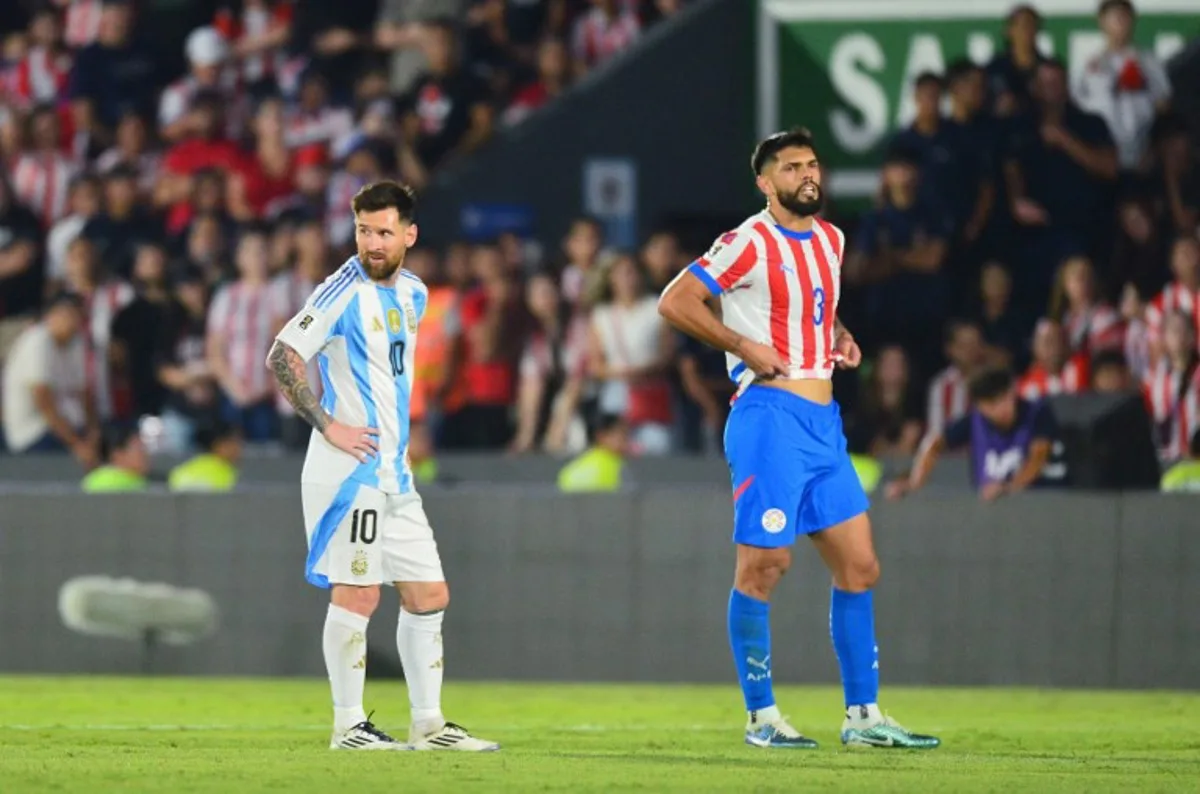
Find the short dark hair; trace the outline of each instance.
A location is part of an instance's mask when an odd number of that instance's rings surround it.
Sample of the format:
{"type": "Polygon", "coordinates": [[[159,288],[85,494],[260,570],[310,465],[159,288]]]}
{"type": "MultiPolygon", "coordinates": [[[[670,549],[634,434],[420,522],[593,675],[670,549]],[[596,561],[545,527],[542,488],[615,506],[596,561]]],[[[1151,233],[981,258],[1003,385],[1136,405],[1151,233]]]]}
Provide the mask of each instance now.
{"type": "Polygon", "coordinates": [[[1108,11],[1119,8],[1125,10],[1132,16],[1136,15],[1135,7],[1130,0],[1102,0],[1099,5],[1097,15],[1101,16],[1105,15],[1108,11]]]}
{"type": "Polygon", "coordinates": [[[402,221],[413,222],[416,206],[415,194],[409,186],[390,180],[383,180],[366,185],[357,192],[351,202],[352,210],[356,215],[363,212],[376,212],[391,208],[396,210],[402,221]]]}
{"type": "Polygon", "coordinates": [[[955,85],[968,76],[975,73],[983,71],[982,67],[965,57],[961,57],[953,60],[947,67],[945,79],[947,84],[951,86],[955,85]]]}
{"type": "Polygon", "coordinates": [[[760,175],[767,164],[775,160],[779,153],[785,149],[795,147],[809,148],[816,152],[812,134],[807,128],[799,127],[790,130],[776,133],[759,142],[753,152],[751,164],[755,174],[760,175]]]}
{"type": "Polygon", "coordinates": [[[928,85],[936,86],[940,91],[944,86],[944,82],[942,77],[933,71],[922,71],[916,78],[914,84],[914,89],[919,89],[928,85]]]}
{"type": "Polygon", "coordinates": [[[216,418],[200,422],[193,431],[193,442],[196,447],[210,453],[219,442],[240,435],[240,430],[237,426],[216,418]]]}
{"type": "Polygon", "coordinates": [[[100,443],[100,451],[101,459],[108,463],[116,452],[126,448],[132,442],[141,436],[137,424],[125,422],[106,424],[102,429],[100,443]]]}
{"type": "Polygon", "coordinates": [[[70,306],[81,312],[84,309],[85,303],[83,299],[78,293],[66,291],[59,291],[50,297],[44,304],[44,313],[48,313],[52,310],[61,306],[70,306]]]}
{"type": "Polygon", "coordinates": [[[954,342],[955,338],[960,331],[967,329],[972,329],[979,330],[979,325],[970,320],[960,318],[956,318],[949,321],[944,328],[943,337],[944,344],[948,345],[954,342]]]}
{"type": "Polygon", "coordinates": [[[1110,350],[1098,351],[1092,358],[1091,365],[1093,374],[1103,369],[1110,368],[1115,368],[1126,369],[1128,365],[1126,357],[1120,350],[1110,350]]]}
{"type": "Polygon", "coordinates": [[[968,390],[970,399],[973,404],[990,401],[1003,396],[1013,387],[1015,381],[1012,373],[1006,368],[990,368],[982,371],[970,379],[968,390]]]}

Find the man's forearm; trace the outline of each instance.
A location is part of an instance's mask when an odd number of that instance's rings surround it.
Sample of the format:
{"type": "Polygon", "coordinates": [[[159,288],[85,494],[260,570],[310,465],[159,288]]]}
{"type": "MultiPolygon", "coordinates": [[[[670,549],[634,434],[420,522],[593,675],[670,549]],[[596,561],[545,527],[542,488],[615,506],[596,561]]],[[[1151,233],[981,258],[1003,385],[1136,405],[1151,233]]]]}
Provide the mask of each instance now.
{"type": "Polygon", "coordinates": [[[687,295],[672,295],[669,287],[659,305],[661,315],[676,329],[714,348],[737,355],[744,338],[721,322],[703,300],[687,295]]]}
{"type": "Polygon", "coordinates": [[[332,422],[332,418],[325,412],[307,382],[307,368],[305,362],[297,352],[285,344],[276,342],[269,355],[268,362],[281,392],[295,410],[298,415],[319,431],[323,433],[332,422]]]}

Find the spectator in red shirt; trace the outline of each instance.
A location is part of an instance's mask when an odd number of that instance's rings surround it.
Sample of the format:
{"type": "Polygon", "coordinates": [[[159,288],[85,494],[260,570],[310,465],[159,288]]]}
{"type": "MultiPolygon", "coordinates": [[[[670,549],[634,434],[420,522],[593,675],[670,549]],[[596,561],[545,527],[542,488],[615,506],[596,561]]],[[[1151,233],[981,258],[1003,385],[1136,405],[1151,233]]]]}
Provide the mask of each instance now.
{"type": "Polygon", "coordinates": [[[520,89],[505,112],[503,119],[505,126],[515,125],[543,106],[562,95],[569,85],[569,59],[565,42],[556,38],[545,38],[540,45],[537,54],[537,78],[520,89]]]}
{"type": "Polygon", "coordinates": [[[261,103],[255,118],[254,126],[256,149],[245,156],[239,168],[229,175],[228,206],[231,216],[241,222],[274,218],[290,203],[297,189],[294,180],[295,165],[294,158],[284,142],[284,110],[281,100],[271,99],[261,103]]]}
{"type": "Polygon", "coordinates": [[[513,344],[517,341],[511,327],[519,295],[504,271],[502,257],[494,246],[480,246],[472,254],[472,265],[478,284],[464,299],[461,308],[462,331],[465,337],[465,361],[462,371],[466,394],[466,406],[446,419],[443,444],[449,448],[472,449],[501,449],[508,443],[510,435],[510,407],[514,397],[513,344]]]}
{"type": "Polygon", "coordinates": [[[178,233],[186,226],[194,211],[189,200],[192,192],[192,177],[202,169],[215,168],[227,171],[235,170],[241,161],[241,154],[234,143],[223,137],[221,96],[211,93],[200,93],[195,97],[188,119],[190,137],[172,147],[167,153],[163,163],[164,173],[156,191],[156,204],[168,208],[167,227],[171,233],[178,233]]]}
{"type": "Polygon", "coordinates": [[[627,8],[622,9],[616,0],[591,0],[592,8],[578,18],[574,25],[572,49],[576,65],[576,73],[580,76],[609,60],[632,44],[640,36],[641,26],[637,16],[627,8]]]}
{"type": "Polygon", "coordinates": [[[1089,388],[1089,371],[1087,355],[1079,354],[1071,356],[1063,327],[1051,319],[1042,319],[1036,326],[1033,343],[1033,363],[1018,384],[1019,393],[1022,398],[1033,401],[1052,395],[1080,393],[1089,388]]]}

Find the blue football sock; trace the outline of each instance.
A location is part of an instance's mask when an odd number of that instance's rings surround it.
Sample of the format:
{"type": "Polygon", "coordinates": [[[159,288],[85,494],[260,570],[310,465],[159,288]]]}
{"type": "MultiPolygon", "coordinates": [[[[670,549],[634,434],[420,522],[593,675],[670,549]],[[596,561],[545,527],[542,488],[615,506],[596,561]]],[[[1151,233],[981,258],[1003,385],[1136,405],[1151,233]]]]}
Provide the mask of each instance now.
{"type": "Polygon", "coordinates": [[[728,607],[728,627],[732,651],[748,711],[758,711],[774,705],[770,663],[769,603],[745,595],[735,590],[731,591],[728,607]]]}
{"type": "Polygon", "coordinates": [[[840,590],[835,587],[832,591],[830,618],[830,631],[841,673],[846,707],[877,703],[879,683],[878,648],[875,639],[872,592],[851,593],[840,590]]]}

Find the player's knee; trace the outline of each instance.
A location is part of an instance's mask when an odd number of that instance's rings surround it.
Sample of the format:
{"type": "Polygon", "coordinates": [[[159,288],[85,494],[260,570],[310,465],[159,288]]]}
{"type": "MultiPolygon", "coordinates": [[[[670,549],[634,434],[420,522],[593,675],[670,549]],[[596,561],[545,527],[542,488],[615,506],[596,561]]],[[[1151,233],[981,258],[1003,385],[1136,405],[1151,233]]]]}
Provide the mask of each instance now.
{"type": "Polygon", "coordinates": [[[446,610],[449,604],[449,591],[448,586],[444,581],[434,583],[418,583],[405,585],[400,588],[402,608],[411,614],[425,614],[446,610]]]}
{"type": "Polygon", "coordinates": [[[338,585],[333,588],[331,600],[334,605],[346,610],[365,617],[370,617],[378,606],[380,595],[379,586],[369,586],[365,587],[344,585],[338,585]]]}
{"type": "Polygon", "coordinates": [[[878,581],[880,574],[880,565],[877,557],[873,556],[850,560],[840,573],[838,585],[839,589],[852,593],[865,592],[872,589],[878,581]]]}
{"type": "MultiPolygon", "coordinates": [[[[735,581],[735,589],[750,597],[765,601],[769,599],[771,594],[790,566],[790,555],[783,553],[764,553],[754,555],[751,559],[740,560],[735,581]]],[[[775,552],[786,552],[786,550],[771,550],[775,552]]]]}

